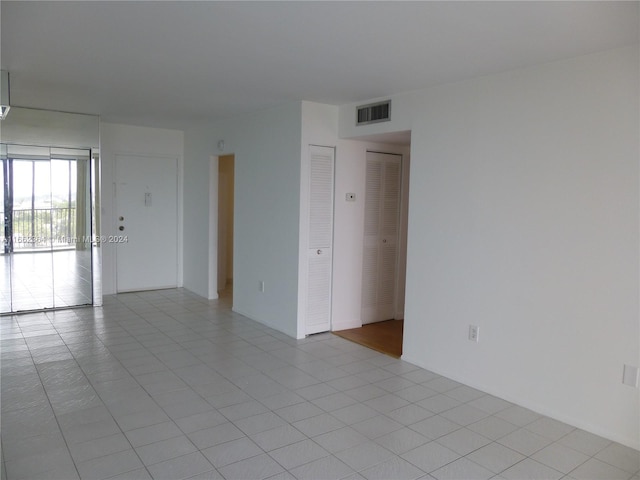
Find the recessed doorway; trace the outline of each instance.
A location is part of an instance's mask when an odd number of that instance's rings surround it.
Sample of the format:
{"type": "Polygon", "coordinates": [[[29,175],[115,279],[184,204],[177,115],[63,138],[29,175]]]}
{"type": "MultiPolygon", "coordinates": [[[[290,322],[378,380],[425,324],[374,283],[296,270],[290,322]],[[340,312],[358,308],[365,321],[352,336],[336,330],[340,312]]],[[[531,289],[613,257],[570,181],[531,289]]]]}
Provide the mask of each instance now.
{"type": "Polygon", "coordinates": [[[234,214],[234,182],[235,156],[231,154],[218,157],[218,251],[217,274],[217,288],[219,297],[231,297],[233,286],[233,264],[234,214]]]}

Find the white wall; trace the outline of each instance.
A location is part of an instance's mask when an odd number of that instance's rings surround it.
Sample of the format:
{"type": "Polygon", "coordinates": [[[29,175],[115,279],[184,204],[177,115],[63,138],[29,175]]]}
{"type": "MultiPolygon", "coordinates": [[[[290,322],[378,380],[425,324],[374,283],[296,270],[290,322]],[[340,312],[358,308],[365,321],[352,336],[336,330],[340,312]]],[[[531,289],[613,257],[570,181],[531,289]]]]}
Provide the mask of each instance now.
{"type": "Polygon", "coordinates": [[[217,271],[217,190],[209,192],[211,185],[217,186],[217,178],[210,178],[217,170],[210,172],[209,160],[212,155],[235,154],[234,310],[294,337],[304,337],[304,297],[306,273],[306,261],[307,227],[308,194],[300,190],[306,186],[300,179],[308,177],[308,144],[336,146],[336,219],[334,248],[333,329],[360,327],[364,180],[366,149],[404,154],[408,163],[408,147],[337,139],[338,107],[308,102],[302,102],[251,114],[185,131],[185,260],[184,287],[206,297],[217,290],[217,271]],[[347,192],[356,192],[359,201],[352,203],[343,201],[347,192]],[[218,140],[225,140],[225,152],[218,152],[218,140]],[[213,218],[214,228],[210,233],[207,218],[213,218]],[[265,281],[265,292],[259,292],[259,281],[265,281]],[[209,264],[214,273],[210,277],[209,264]]]}
{"type": "MultiPolygon", "coordinates": [[[[640,447],[639,390],[621,384],[623,364],[640,365],[639,294],[639,87],[637,46],[443,86],[401,96],[403,105],[412,105],[412,157],[404,359],[548,415],[636,448],[640,447]],[[468,324],[480,325],[480,343],[467,341],[468,324]]],[[[345,119],[352,106],[344,106],[340,117],[345,119]]]]}
{"type": "Polygon", "coordinates": [[[334,231],[332,303],[332,330],[340,330],[362,326],[361,317],[362,262],[363,252],[365,169],[366,145],[360,142],[340,140],[336,153],[335,186],[334,231]],[[346,193],[356,193],[356,202],[345,202],[346,193]]]}
{"type": "MultiPolygon", "coordinates": [[[[209,255],[209,242],[217,242],[217,232],[210,239],[207,220],[209,216],[209,159],[211,155],[235,154],[234,279],[233,310],[294,337],[297,333],[297,288],[300,176],[301,111],[300,101],[290,104],[257,112],[187,131],[185,137],[185,180],[188,186],[185,192],[185,287],[204,296],[209,292],[209,255]],[[225,152],[219,152],[216,146],[219,139],[225,140],[225,152]],[[259,281],[265,281],[265,292],[259,292],[259,281]]],[[[217,261],[212,261],[212,267],[217,270],[217,261]]],[[[217,213],[211,216],[217,222],[217,213]]]]}
{"type": "MultiPolygon", "coordinates": [[[[101,178],[102,188],[101,195],[102,215],[101,219],[102,235],[117,235],[114,191],[115,179],[115,155],[124,154],[150,156],[154,155],[175,156],[178,160],[180,175],[183,167],[184,135],[181,131],[116,124],[104,123],[100,125],[101,178]]],[[[103,295],[116,293],[116,271],[115,244],[102,243],[102,261],[103,295]]],[[[180,177],[178,192],[178,285],[182,286],[183,282],[182,215],[182,182],[180,177]]]]}
{"type": "Polygon", "coordinates": [[[211,136],[211,127],[203,126],[197,129],[186,129],[184,137],[184,186],[184,287],[189,290],[205,298],[217,298],[217,285],[211,285],[217,276],[217,229],[210,231],[210,214],[214,215],[214,224],[217,219],[217,190],[210,198],[210,185],[217,189],[218,175],[217,159],[212,163],[211,156],[217,154],[216,137],[211,136]],[[211,279],[209,268],[211,263],[211,279]]]}

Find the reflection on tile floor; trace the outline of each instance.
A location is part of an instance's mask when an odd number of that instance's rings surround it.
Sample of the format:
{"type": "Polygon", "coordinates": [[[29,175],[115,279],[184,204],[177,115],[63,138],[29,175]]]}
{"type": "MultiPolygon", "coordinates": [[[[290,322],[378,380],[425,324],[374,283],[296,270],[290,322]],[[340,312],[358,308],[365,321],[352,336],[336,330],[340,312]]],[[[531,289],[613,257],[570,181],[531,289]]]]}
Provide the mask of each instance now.
{"type": "Polygon", "coordinates": [[[2,479],[186,479],[434,479],[639,479],[639,452],[559,422],[422,369],[327,333],[297,341],[230,311],[229,297],[210,302],[181,289],[107,296],[103,307],[0,317],[2,357],[2,479]]]}
{"type": "Polygon", "coordinates": [[[17,253],[12,256],[4,255],[0,256],[0,313],[56,308],[92,304],[91,269],[91,252],[78,250],[62,250],[58,251],[25,252],[17,253]]]}

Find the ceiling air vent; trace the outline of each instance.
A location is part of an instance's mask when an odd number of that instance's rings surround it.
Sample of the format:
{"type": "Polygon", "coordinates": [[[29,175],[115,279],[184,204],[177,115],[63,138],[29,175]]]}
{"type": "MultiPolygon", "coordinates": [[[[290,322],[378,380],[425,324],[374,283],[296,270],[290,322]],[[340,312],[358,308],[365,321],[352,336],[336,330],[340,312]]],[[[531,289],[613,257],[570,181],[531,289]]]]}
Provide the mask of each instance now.
{"type": "Polygon", "coordinates": [[[387,121],[391,120],[390,119],[391,100],[386,101],[357,107],[357,125],[361,125],[387,121]]]}

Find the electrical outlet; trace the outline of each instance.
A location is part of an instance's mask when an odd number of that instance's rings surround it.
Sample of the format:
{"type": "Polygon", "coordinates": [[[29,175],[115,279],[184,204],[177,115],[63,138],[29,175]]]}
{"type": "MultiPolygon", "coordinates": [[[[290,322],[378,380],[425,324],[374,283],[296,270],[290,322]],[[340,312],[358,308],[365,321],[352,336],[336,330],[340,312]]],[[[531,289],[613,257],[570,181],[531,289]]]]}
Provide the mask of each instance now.
{"type": "Polygon", "coordinates": [[[468,337],[470,341],[477,342],[479,341],[479,327],[475,325],[469,325],[468,337]]]}
{"type": "Polygon", "coordinates": [[[265,289],[265,283],[264,281],[260,281],[259,284],[259,291],[262,293],[264,293],[265,289]]]}

